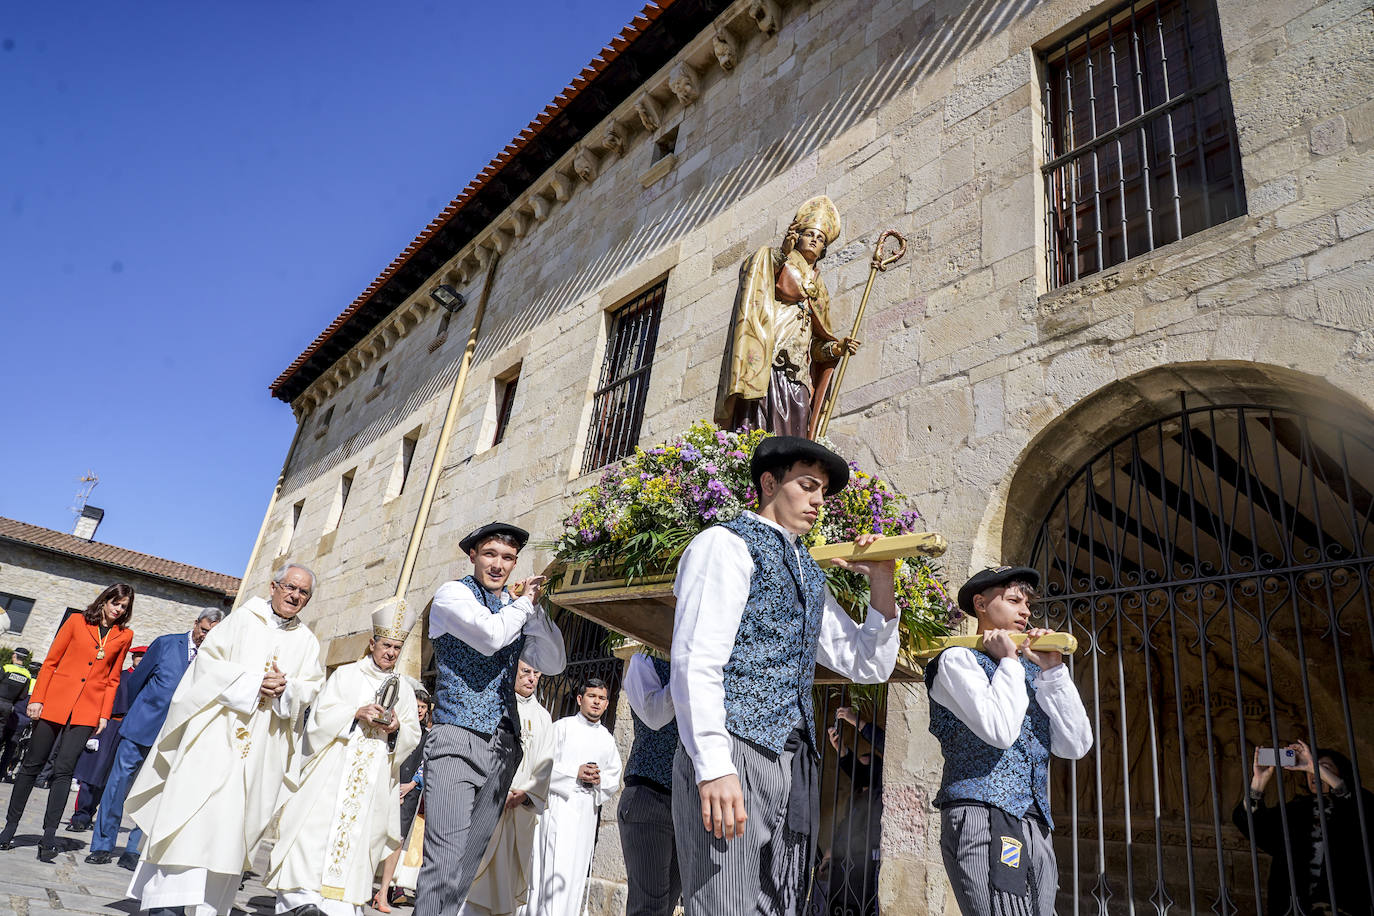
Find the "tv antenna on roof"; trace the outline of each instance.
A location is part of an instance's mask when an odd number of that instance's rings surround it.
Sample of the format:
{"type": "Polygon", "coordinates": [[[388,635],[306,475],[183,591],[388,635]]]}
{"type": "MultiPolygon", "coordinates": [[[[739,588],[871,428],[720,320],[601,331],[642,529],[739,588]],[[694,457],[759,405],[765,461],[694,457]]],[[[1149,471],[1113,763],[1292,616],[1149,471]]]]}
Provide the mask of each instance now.
{"type": "Polygon", "coordinates": [[[93,490],[99,482],[99,478],[94,471],[87,470],[86,474],[77,479],[81,486],[76,495],[74,504],[68,507],[78,519],[80,519],[93,490]]]}

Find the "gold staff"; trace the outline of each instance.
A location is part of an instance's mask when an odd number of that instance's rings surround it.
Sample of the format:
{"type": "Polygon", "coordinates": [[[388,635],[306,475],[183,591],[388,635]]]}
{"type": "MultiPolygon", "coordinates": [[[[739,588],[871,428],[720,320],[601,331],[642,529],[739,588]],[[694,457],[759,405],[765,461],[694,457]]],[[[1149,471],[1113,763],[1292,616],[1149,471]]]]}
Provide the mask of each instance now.
{"type": "MultiPolygon", "coordinates": [[[[886,271],[906,254],[906,242],[904,237],[894,230],[888,229],[879,236],[872,259],[870,272],[855,317],[850,337],[856,339],[874,281],[879,271],[886,271]],[[889,237],[895,239],[898,246],[895,251],[885,253],[884,248],[889,237]]],[[[826,432],[843,379],[850,353],[846,350],[841,357],[829,386],[816,428],[815,437],[823,436],[826,432]]]]}

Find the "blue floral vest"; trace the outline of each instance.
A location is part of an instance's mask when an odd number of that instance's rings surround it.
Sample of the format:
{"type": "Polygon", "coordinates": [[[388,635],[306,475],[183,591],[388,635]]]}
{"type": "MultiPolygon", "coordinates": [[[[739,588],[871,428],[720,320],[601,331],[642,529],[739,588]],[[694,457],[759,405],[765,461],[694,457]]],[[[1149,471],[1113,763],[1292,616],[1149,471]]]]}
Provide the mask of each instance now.
{"type": "MultiPolygon", "coordinates": [[[[626,770],[626,776],[635,776],[652,781],[667,790],[671,790],[674,756],[678,742],[678,731],[675,719],[660,729],[651,729],[632,709],[633,729],[633,742],[626,770]]],[[[668,685],[671,667],[667,661],[656,657],[650,657],[661,684],[668,685]]]]}
{"type": "Polygon", "coordinates": [[[812,692],[819,632],[827,593],[825,574],[804,548],[798,554],[780,531],[746,515],[723,525],[744,540],[754,564],[749,593],[731,655],[723,670],[727,731],[779,754],[790,734],[801,721],[812,750],[817,749],[812,692]],[[799,602],[805,610],[801,615],[794,609],[799,602]]]}
{"type": "MultiPolygon", "coordinates": [[[[518,663],[525,641],[523,634],[491,656],[486,656],[451,634],[446,633],[433,640],[438,670],[436,705],[433,718],[436,723],[456,725],[487,735],[494,733],[503,715],[509,717],[516,735],[521,731],[514,686],[518,663]]],[[[502,595],[494,594],[481,587],[471,575],[460,580],[494,615],[503,607],[502,595]]]]}
{"type": "MultiPolygon", "coordinates": [[[[989,745],[971,731],[951,710],[936,702],[930,702],[930,731],[940,742],[944,758],[941,787],[934,801],[937,808],[963,801],[977,801],[999,808],[1020,819],[1035,807],[1048,826],[1053,829],[1048,792],[1048,772],[1051,736],[1049,717],[1037,702],[1033,681],[1042,669],[1025,659],[1019,659],[1024,669],[1029,702],[1021,733],[1011,748],[1004,750],[989,745]]],[[[991,680],[999,662],[982,652],[974,651],[974,655],[991,680]]],[[[938,671],[939,656],[925,672],[928,689],[938,671]]]]}

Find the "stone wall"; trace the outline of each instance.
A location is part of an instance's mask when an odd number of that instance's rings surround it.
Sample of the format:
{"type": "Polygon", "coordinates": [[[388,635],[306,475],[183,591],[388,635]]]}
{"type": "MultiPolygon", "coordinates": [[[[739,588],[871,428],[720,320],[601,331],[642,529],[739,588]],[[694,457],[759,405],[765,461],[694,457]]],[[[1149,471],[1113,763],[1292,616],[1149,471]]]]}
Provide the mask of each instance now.
{"type": "Polygon", "coordinates": [[[134,613],[131,624],[135,645],[145,645],[162,634],[188,631],[202,609],[226,609],[224,595],[25,546],[7,542],[0,545],[0,591],[33,599],[36,603],[22,631],[0,635],[0,646],[29,648],[37,659],[42,659],[61,625],[68,608],[84,609],[108,586],[116,582],[128,582],[135,590],[134,613]]]}
{"type": "MultiPolygon", "coordinates": [[[[306,615],[324,640],[364,629],[367,609],[393,589],[462,347],[490,262],[499,255],[488,310],[409,595],[422,605],[441,581],[468,571],[455,542],[474,526],[498,516],[552,539],[574,493],[593,479],[578,473],[611,310],[666,275],[667,291],[641,442],[659,440],[712,413],[739,263],[758,246],[777,243],[798,203],[828,193],[845,216],[844,234],[823,263],[838,327],[849,326],[878,232],[894,227],[910,240],[906,260],[878,280],[830,433],[844,451],[907,492],[952,546],[944,565],[951,581],[1026,545],[1003,529],[1025,530],[1038,491],[1061,484],[1064,465],[1036,463],[1049,439],[1084,449],[1102,438],[1093,421],[1058,422],[1077,404],[1122,380],[1184,364],[1272,366],[1271,378],[1323,386],[1366,412],[1374,393],[1374,337],[1369,258],[1374,249],[1374,22],[1364,1],[1218,0],[1249,213],[1054,291],[1045,274],[1038,49],[1108,6],[1083,0],[823,2],[782,4],[776,29],[759,28],[738,3],[720,19],[733,53],[724,56],[706,34],[646,82],[651,105],[634,98],[612,117],[620,136],[584,145],[435,277],[459,285],[470,303],[432,351],[439,317],[421,294],[296,401],[305,429],[246,589],[260,593],[278,551],[315,567],[322,582],[306,615]],[[521,376],[510,429],[500,446],[486,448],[496,381],[518,364],[521,376]],[[417,428],[421,434],[405,492],[388,501],[402,438],[417,428]],[[325,531],[342,475],[357,469],[337,530],[325,531]],[[673,164],[655,163],[653,138],[678,130],[673,164]],[[692,70],[691,92],[663,87],[681,63],[692,70]],[[290,550],[279,551],[293,505],[304,504],[290,550]],[[330,428],[318,434],[321,416],[333,406],[330,428]]],[[[898,687],[890,702],[882,900],[903,912],[953,912],[938,852],[938,819],[928,804],[939,778],[922,687],[898,687]]],[[[599,855],[597,896],[610,893],[620,865],[599,855]]],[[[536,543],[522,559],[519,575],[541,569],[551,555],[536,543]]]]}

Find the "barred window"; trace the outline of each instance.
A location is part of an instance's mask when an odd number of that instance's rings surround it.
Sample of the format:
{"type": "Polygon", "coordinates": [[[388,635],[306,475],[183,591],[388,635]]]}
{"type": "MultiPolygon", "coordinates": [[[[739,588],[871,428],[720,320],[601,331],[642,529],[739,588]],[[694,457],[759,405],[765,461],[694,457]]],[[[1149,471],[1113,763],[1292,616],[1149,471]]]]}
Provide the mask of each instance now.
{"type": "Polygon", "coordinates": [[[582,467],[583,474],[631,454],[639,437],[666,285],[666,280],[641,294],[613,314],[607,350],[594,400],[592,420],[582,467]]]}
{"type": "Polygon", "coordinates": [[[1210,0],[1140,0],[1116,7],[1044,54],[1045,176],[1047,203],[1047,266],[1052,285],[1060,286],[1245,213],[1245,198],[1234,119],[1215,4],[1210,0]]]}

